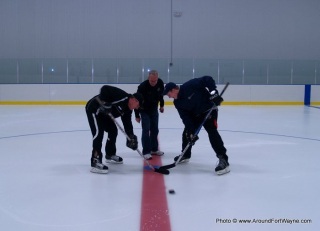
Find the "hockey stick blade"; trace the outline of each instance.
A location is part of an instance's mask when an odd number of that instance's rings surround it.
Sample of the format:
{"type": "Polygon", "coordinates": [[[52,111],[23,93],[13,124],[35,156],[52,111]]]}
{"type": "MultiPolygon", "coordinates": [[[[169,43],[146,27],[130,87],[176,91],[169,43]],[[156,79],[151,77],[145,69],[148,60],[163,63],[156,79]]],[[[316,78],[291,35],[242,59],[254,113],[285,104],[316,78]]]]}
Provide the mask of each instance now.
{"type": "Polygon", "coordinates": [[[169,171],[166,169],[170,169],[175,167],[177,165],[174,163],[173,164],[165,165],[164,165],[158,168],[160,169],[157,170],[166,170],[169,171]]]}
{"type": "Polygon", "coordinates": [[[155,168],[154,171],[161,174],[168,175],[170,174],[169,170],[165,169],[161,169],[161,167],[159,168],[155,168]]]}
{"type": "Polygon", "coordinates": [[[157,168],[154,166],[150,164],[148,160],[144,159],[146,164],[150,167],[149,168],[155,172],[166,175],[169,175],[170,173],[169,171],[165,169],[161,169],[157,168]]]}

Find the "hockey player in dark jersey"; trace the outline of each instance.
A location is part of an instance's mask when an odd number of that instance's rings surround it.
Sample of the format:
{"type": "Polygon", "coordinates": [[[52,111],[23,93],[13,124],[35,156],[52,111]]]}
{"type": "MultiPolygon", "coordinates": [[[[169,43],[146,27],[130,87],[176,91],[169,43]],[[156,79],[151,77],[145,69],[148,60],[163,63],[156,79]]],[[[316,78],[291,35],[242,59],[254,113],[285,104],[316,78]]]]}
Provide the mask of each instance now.
{"type": "Polygon", "coordinates": [[[141,93],[144,99],[144,102],[138,110],[135,110],[136,121],[142,125],[142,135],[141,137],[143,150],[142,151],[145,159],[149,160],[152,159],[152,155],[156,155],[160,156],[164,154],[163,152],[159,150],[158,139],[159,127],[158,129],[159,117],[158,108],[161,113],[165,112],[164,111],[164,102],[162,94],[164,90],[164,84],[162,80],[158,77],[158,73],[155,69],[148,72],[148,79],[142,82],[138,87],[137,92],[141,93]]]}
{"type": "Polygon", "coordinates": [[[108,136],[105,147],[105,157],[107,163],[123,163],[122,157],[116,155],[116,142],[118,131],[116,124],[113,121],[108,115],[108,112],[112,114],[114,118],[121,117],[125,132],[131,138],[126,143],[127,147],[136,150],[138,147],[137,135],[134,135],[131,117],[132,117],[132,110],[137,109],[143,102],[143,97],[139,92],[132,95],[127,93],[121,89],[113,86],[104,85],[101,89],[99,94],[88,101],[85,108],[89,124],[93,138],[92,148],[91,167],[92,167],[91,172],[98,173],[108,173],[108,167],[102,163],[102,157],[103,155],[101,151],[104,132],[108,132],[108,136]]]}
{"type": "MultiPolygon", "coordinates": [[[[214,79],[210,76],[204,76],[199,78],[195,78],[186,82],[179,87],[173,82],[166,84],[163,94],[174,99],[174,104],[185,126],[182,136],[182,151],[186,147],[189,142],[195,143],[197,141],[198,137],[194,135],[197,129],[203,121],[207,113],[214,105],[219,106],[223,100],[217,91],[214,79]]],[[[208,134],[209,140],[214,151],[219,160],[217,167],[215,168],[215,172],[220,175],[230,172],[228,157],[226,153],[227,152],[222,139],[217,129],[218,109],[212,111],[211,116],[207,119],[203,125],[208,134]]],[[[192,145],[187,150],[182,158],[181,157],[180,163],[184,162],[188,162],[191,157],[191,153],[192,145]]],[[[179,159],[179,155],[173,159],[176,161],[179,159]]]]}

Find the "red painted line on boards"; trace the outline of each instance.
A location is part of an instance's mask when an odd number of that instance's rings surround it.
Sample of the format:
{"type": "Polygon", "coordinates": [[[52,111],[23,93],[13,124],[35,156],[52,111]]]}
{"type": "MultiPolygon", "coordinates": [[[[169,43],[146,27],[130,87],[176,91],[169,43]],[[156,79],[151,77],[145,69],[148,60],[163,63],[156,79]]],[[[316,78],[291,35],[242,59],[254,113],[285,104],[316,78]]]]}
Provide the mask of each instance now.
{"type": "MultiPolygon", "coordinates": [[[[145,170],[144,168],[143,173],[142,197],[141,210],[140,231],[151,231],[149,230],[158,231],[171,231],[169,212],[166,194],[166,191],[164,179],[164,175],[155,172],[151,170],[145,170]]],[[[162,166],[161,157],[159,156],[153,156],[153,159],[148,162],[154,166],[162,166]]],[[[145,163],[143,167],[147,166],[145,163]]]]}

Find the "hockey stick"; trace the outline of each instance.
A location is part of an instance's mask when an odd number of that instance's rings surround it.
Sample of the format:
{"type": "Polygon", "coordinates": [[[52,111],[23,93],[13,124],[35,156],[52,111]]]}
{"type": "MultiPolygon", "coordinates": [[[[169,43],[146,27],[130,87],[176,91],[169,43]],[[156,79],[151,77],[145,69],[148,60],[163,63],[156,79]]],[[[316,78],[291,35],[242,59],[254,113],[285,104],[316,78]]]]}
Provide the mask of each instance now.
{"type": "MultiPolygon", "coordinates": [[[[144,158],[144,157],[141,151],[137,148],[136,150],[150,168],[151,169],[155,172],[167,175],[170,173],[169,170],[165,169],[156,168],[150,164],[148,160],[144,158]]],[[[108,113],[108,115],[113,121],[121,132],[126,136],[127,140],[131,140],[130,138],[125,131],[121,126],[116,120],[111,113],[108,113]]]]}
{"type": "MultiPolygon", "coordinates": [[[[189,142],[184,149],[177,160],[172,164],[166,165],[160,167],[159,170],[166,170],[175,167],[180,161],[190,146],[192,146],[192,142],[189,142]]],[[[215,109],[217,109],[217,106],[215,105],[213,105],[210,109],[206,116],[194,134],[194,136],[197,136],[199,133],[202,127],[211,114],[211,112],[215,109]]],[[[220,96],[222,96],[225,91],[229,85],[229,83],[228,81],[221,92],[220,96]]]]}

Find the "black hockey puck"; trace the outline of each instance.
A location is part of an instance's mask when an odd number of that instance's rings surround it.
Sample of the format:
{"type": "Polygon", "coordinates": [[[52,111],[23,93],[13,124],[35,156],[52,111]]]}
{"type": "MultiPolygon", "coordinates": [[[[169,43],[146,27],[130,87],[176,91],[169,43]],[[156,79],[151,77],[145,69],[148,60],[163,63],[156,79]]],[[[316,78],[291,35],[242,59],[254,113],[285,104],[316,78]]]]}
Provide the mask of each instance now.
{"type": "Polygon", "coordinates": [[[170,189],[169,192],[169,194],[175,194],[175,191],[172,189],[170,189]]]}

